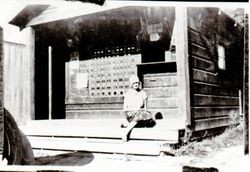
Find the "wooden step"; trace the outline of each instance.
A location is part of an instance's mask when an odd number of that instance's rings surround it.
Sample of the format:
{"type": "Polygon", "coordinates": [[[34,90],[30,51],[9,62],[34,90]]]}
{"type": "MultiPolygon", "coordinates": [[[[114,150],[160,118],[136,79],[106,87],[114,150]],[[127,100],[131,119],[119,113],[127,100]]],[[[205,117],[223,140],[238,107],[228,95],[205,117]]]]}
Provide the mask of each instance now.
{"type": "Polygon", "coordinates": [[[114,102],[121,103],[123,102],[123,98],[122,96],[118,96],[104,97],[96,97],[88,96],[84,96],[82,97],[75,97],[75,99],[71,99],[67,101],[67,104],[85,103],[112,103],[114,102]]]}
{"type": "MultiPolygon", "coordinates": [[[[123,123],[125,119],[55,119],[51,120],[33,120],[27,121],[26,125],[20,126],[19,127],[23,128],[30,127],[32,130],[32,128],[41,127],[47,128],[48,127],[55,127],[59,126],[64,127],[99,127],[120,127],[120,123],[121,125],[123,123]]],[[[185,127],[181,121],[181,119],[176,118],[174,119],[160,120],[156,120],[156,126],[155,124],[154,128],[168,129],[170,130],[183,129],[185,127]]]]}
{"type": "MultiPolygon", "coordinates": [[[[71,126],[54,126],[48,127],[38,126],[36,127],[21,127],[21,129],[26,135],[31,136],[39,136],[72,137],[76,137],[97,138],[103,138],[122,139],[122,138],[126,132],[126,128],[114,127],[95,127],[87,126],[83,127],[71,126]]],[[[167,141],[171,143],[177,143],[179,139],[179,134],[178,130],[172,130],[153,128],[135,128],[131,131],[130,138],[131,140],[135,139],[148,140],[163,140],[167,141]]]]}
{"type": "Polygon", "coordinates": [[[107,103],[103,102],[104,103],[86,103],[70,104],[66,104],[66,110],[121,110],[123,107],[123,103],[115,102],[111,103],[107,103]]]}
{"type": "Polygon", "coordinates": [[[161,151],[167,152],[172,150],[166,142],[154,141],[140,141],[140,140],[124,142],[119,142],[116,140],[106,140],[102,142],[101,140],[95,141],[91,140],[82,138],[71,138],[49,137],[37,137],[29,136],[28,138],[30,142],[33,149],[41,149],[67,151],[86,151],[104,153],[116,153],[146,155],[159,155],[161,151]]]}
{"type": "Polygon", "coordinates": [[[179,142],[180,131],[184,128],[179,119],[171,120],[156,120],[156,125],[151,128],[133,128],[130,134],[129,141],[124,143],[122,139],[126,133],[126,128],[121,128],[120,125],[124,120],[119,119],[93,120],[89,119],[85,120],[76,119],[78,120],[71,119],[67,120],[63,119],[64,120],[36,120],[30,121],[24,126],[18,126],[28,137],[32,145],[33,149],[42,149],[62,151],[89,151],[94,152],[117,153],[137,154],[146,155],[158,155],[162,151],[168,151],[169,147],[163,145],[175,144],[179,142]]]}
{"type": "Polygon", "coordinates": [[[72,110],[66,110],[66,118],[69,119],[123,119],[125,118],[123,110],[74,110],[70,109],[72,110]]]}
{"type": "MultiPolygon", "coordinates": [[[[123,110],[67,110],[66,113],[66,118],[69,119],[96,119],[94,120],[103,119],[125,119],[124,112],[123,110]]],[[[158,112],[158,114],[161,113],[163,117],[163,119],[173,119],[178,118],[178,111],[177,107],[165,108],[159,108],[153,107],[155,108],[148,108],[148,110],[152,112],[152,114],[156,115],[158,112]]]]}
{"type": "MultiPolygon", "coordinates": [[[[125,120],[41,120],[39,121],[30,121],[26,126],[22,126],[18,127],[27,135],[32,136],[47,136],[76,137],[99,138],[104,138],[121,139],[126,131],[126,128],[121,128],[120,126],[125,120]]],[[[179,121],[175,119],[176,120],[157,120],[155,126],[151,128],[135,128],[131,131],[130,138],[132,140],[138,139],[145,140],[162,140],[167,141],[171,143],[177,143],[179,140],[179,131],[185,128],[179,121]]]]}

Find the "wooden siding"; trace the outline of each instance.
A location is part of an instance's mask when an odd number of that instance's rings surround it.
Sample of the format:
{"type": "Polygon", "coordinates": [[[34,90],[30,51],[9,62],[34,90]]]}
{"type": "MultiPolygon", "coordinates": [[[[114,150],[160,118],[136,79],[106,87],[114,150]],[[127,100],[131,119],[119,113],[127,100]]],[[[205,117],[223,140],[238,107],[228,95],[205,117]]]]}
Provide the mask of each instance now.
{"type": "Polygon", "coordinates": [[[148,97],[147,104],[147,108],[154,114],[161,114],[163,119],[164,120],[172,118],[178,118],[178,103],[177,82],[177,76],[176,72],[172,72],[166,73],[168,72],[164,73],[158,73],[144,74],[143,78],[144,88],[149,98],[148,97]]]}
{"type": "Polygon", "coordinates": [[[29,83],[30,79],[29,77],[30,73],[29,69],[30,65],[30,62],[28,57],[26,57],[26,46],[22,44],[11,43],[9,42],[5,42],[4,47],[5,52],[4,65],[4,87],[5,91],[4,98],[4,104],[6,109],[11,113],[14,118],[18,123],[22,123],[26,121],[29,117],[28,114],[30,114],[30,96],[29,87],[30,89],[29,83]]]}
{"type": "Polygon", "coordinates": [[[178,86],[177,85],[176,73],[175,75],[171,74],[168,74],[161,76],[161,74],[157,75],[150,75],[150,78],[144,78],[144,88],[159,87],[178,86]]]}
{"type": "Polygon", "coordinates": [[[237,34],[235,34],[235,30],[239,30],[239,27],[233,28],[232,20],[222,12],[220,16],[217,8],[188,8],[188,42],[189,56],[191,99],[191,114],[193,130],[197,131],[207,129],[229,125],[233,123],[237,123],[237,120],[232,120],[232,116],[239,115],[239,100],[238,91],[240,89],[240,74],[237,70],[241,67],[236,61],[235,66],[230,66],[229,62],[235,61],[236,57],[240,60],[241,56],[232,51],[232,47],[227,45],[235,45],[235,41],[237,38],[237,34]],[[230,51],[230,56],[225,57],[227,61],[226,63],[227,67],[226,71],[221,71],[218,67],[217,61],[218,61],[216,48],[219,43],[226,47],[226,51],[230,51]]]}
{"type": "Polygon", "coordinates": [[[3,61],[4,69],[4,75],[3,73],[4,79],[4,108],[9,111],[18,124],[22,124],[29,120],[34,119],[34,62],[34,30],[31,28],[27,28],[20,33],[23,37],[23,43],[10,42],[4,39],[4,57],[3,61]]]}
{"type": "Polygon", "coordinates": [[[177,87],[175,86],[171,87],[170,85],[169,87],[165,87],[151,88],[144,88],[144,91],[146,91],[149,98],[150,97],[160,98],[163,97],[175,97],[177,94],[177,87]]]}

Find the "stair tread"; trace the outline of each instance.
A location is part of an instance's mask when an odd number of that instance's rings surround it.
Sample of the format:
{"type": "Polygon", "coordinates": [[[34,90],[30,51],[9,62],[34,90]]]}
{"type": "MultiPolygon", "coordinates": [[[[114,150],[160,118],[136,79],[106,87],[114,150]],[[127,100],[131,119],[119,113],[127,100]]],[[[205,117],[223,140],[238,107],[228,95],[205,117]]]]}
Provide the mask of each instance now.
{"type": "Polygon", "coordinates": [[[108,140],[108,139],[100,141],[101,140],[95,140],[80,138],[63,138],[41,137],[35,137],[29,136],[28,138],[34,150],[35,149],[39,149],[60,150],[70,150],[98,152],[115,153],[141,154],[159,155],[159,154],[162,150],[166,150],[166,147],[162,148],[166,143],[167,142],[159,141],[137,141],[139,140],[133,141],[123,142],[120,140],[108,140]]]}

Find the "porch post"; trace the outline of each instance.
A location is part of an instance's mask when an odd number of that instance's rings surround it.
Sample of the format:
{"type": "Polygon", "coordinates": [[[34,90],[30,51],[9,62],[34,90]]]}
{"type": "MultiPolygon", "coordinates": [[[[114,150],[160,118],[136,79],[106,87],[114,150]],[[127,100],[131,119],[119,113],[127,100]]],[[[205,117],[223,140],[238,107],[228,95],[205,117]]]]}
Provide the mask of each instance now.
{"type": "Polygon", "coordinates": [[[49,72],[48,72],[49,74],[49,78],[48,76],[49,82],[48,80],[49,86],[49,91],[48,89],[49,95],[49,120],[53,119],[52,118],[52,48],[50,45],[48,48],[48,57],[49,63],[48,61],[49,66],[48,68],[49,72]]]}
{"type": "Polygon", "coordinates": [[[182,7],[176,6],[175,9],[176,20],[175,23],[176,35],[175,39],[176,45],[176,58],[177,70],[178,98],[178,106],[179,116],[182,121],[184,126],[191,125],[191,121],[190,102],[190,88],[189,71],[189,67],[188,46],[188,38],[187,17],[187,9],[186,7],[182,7]]]}
{"type": "Polygon", "coordinates": [[[3,30],[0,26],[0,162],[2,159],[3,150],[4,136],[4,106],[3,102],[4,98],[3,93],[4,90],[3,85],[3,30]]]}
{"type": "Polygon", "coordinates": [[[34,79],[35,73],[34,75],[35,71],[35,32],[33,28],[32,27],[28,27],[26,28],[29,36],[26,42],[27,42],[27,57],[26,57],[29,61],[30,66],[29,67],[29,81],[27,86],[29,90],[29,102],[28,100],[26,107],[27,105],[28,111],[27,118],[34,120],[35,118],[35,81],[35,77],[34,79]]]}
{"type": "Polygon", "coordinates": [[[248,25],[249,27],[248,19],[249,15],[247,12],[245,15],[245,19],[244,38],[244,66],[243,79],[243,106],[244,124],[244,146],[244,153],[245,155],[249,155],[249,148],[250,140],[249,133],[250,129],[249,122],[249,98],[250,94],[249,89],[249,74],[250,70],[249,65],[249,34],[248,36],[249,32],[248,25]]]}

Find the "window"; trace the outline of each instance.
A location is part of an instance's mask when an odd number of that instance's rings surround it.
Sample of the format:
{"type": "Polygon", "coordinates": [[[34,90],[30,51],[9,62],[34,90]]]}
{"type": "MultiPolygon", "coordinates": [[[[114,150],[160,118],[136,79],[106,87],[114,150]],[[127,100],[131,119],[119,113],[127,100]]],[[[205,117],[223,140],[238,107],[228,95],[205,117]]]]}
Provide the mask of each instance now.
{"type": "Polygon", "coordinates": [[[225,52],[225,48],[223,46],[219,45],[218,46],[218,68],[222,70],[226,70],[226,61],[225,52]]]}

